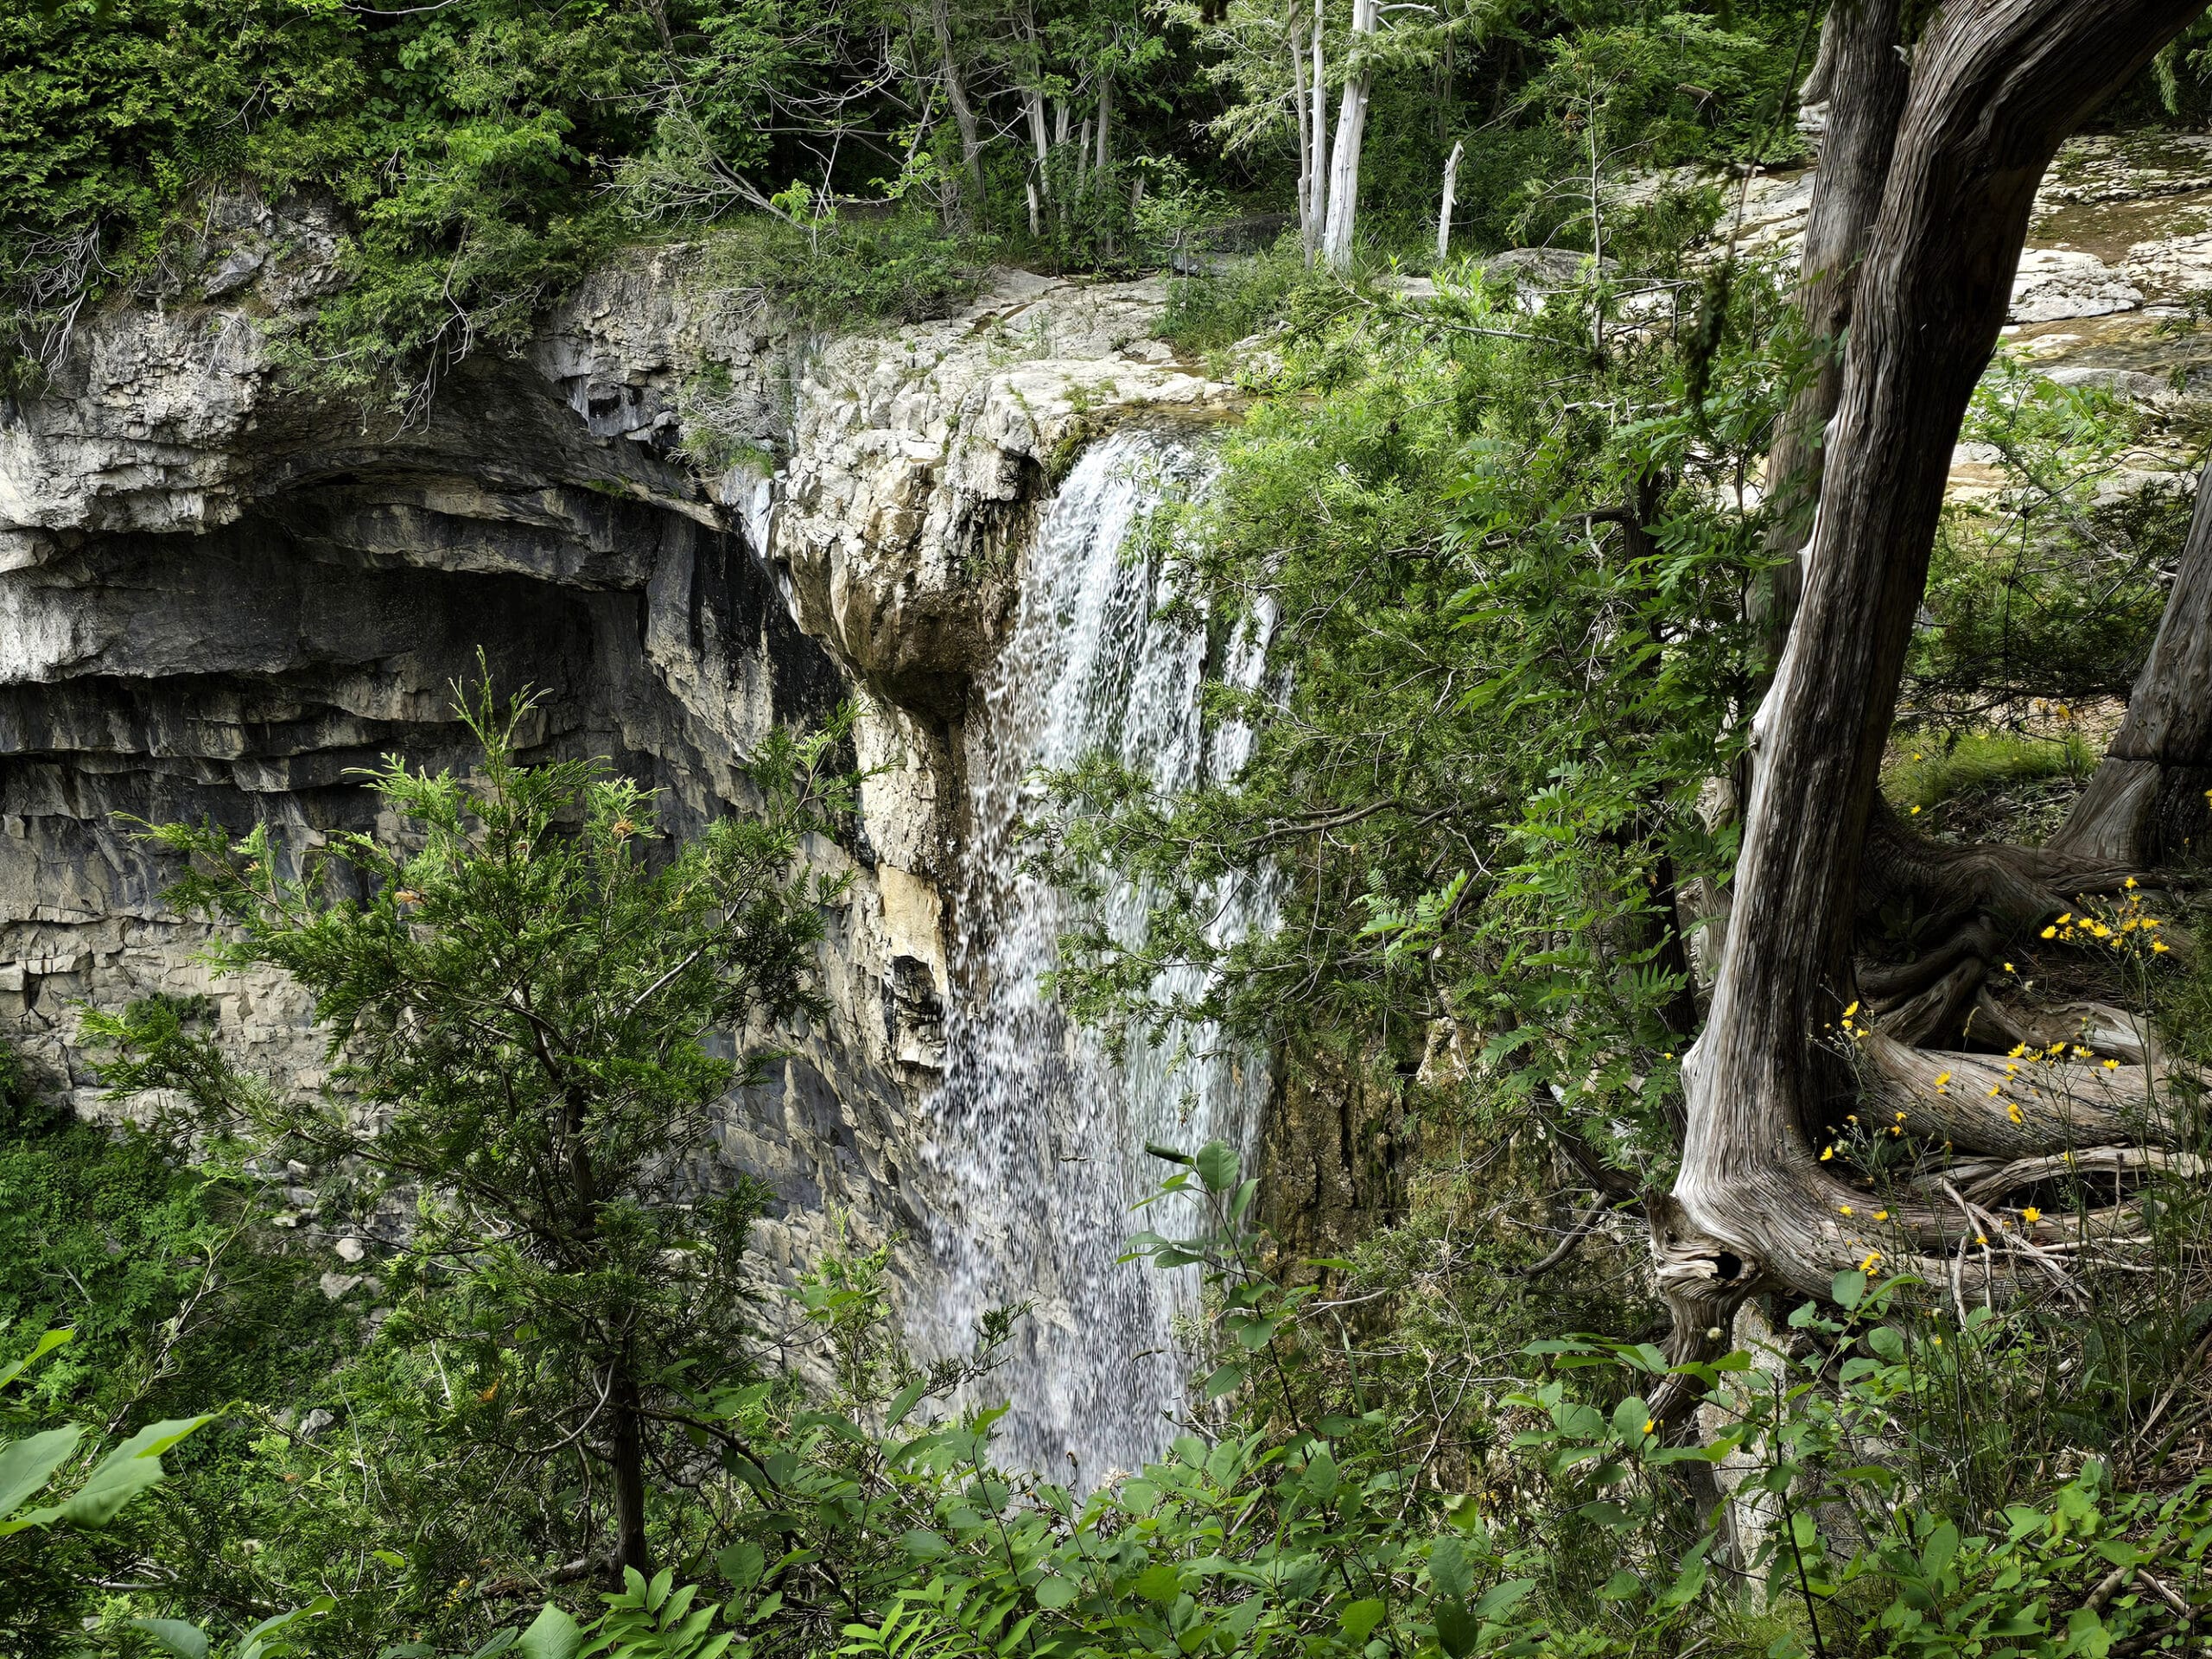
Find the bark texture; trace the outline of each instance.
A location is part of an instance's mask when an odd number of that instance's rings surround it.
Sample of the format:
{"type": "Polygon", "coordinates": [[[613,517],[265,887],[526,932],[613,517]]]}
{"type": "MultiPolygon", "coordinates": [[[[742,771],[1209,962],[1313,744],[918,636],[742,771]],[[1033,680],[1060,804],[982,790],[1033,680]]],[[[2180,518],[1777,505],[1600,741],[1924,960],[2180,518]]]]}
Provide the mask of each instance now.
{"type": "Polygon", "coordinates": [[[1350,265],[1354,244],[1361,155],[1371,87],[1371,73],[1362,52],[1362,39],[1373,35],[1377,25],[1380,0],[1354,0],[1350,65],[1344,86],[1336,133],[1330,158],[1326,213],[1322,252],[1326,264],[1338,270],[1350,265]]]}
{"type": "Polygon", "coordinates": [[[1900,0],[1837,0],[1824,22],[1818,56],[1802,97],[1828,104],[1802,251],[1798,302],[1809,333],[1825,349],[1819,373],[1793,398],[1769,457],[1766,474],[1770,497],[1785,504],[1786,512],[1770,539],[1770,550],[1787,560],[1771,571],[1761,600],[1768,662],[1778,659],[1802,589],[1800,554],[1811,533],[1811,507],[1819,497],[1826,452],[1822,435],[1837,407],[1842,384],[1841,343],[1849,323],[1862,259],[1884,196],[1906,98],[1908,72],[1897,50],[1900,0]]]}
{"type": "Polygon", "coordinates": [[[2145,868],[2201,854],[2212,823],[2205,791],[2212,787],[2212,465],[2199,480],[2192,521],[2154,644],[2131,694],[2126,715],[2082,796],[2050,844],[2050,850],[2084,860],[2145,868]]]}
{"type": "Polygon", "coordinates": [[[1912,88],[1858,287],[1802,607],[1763,715],[1732,917],[1707,1029],[1686,1066],[1689,1124],[1662,1266],[1681,1323],[1733,1311],[1685,1293],[1685,1259],[1703,1259],[1707,1289],[1770,1281],[1817,1295],[1840,1266],[1921,1248],[1951,1225],[1936,1205],[1899,1214],[1894,1235],[1877,1232],[1860,1213],[1864,1194],[1822,1173],[1812,1133],[1833,1106],[1839,1067],[1827,1040],[1853,1000],[1850,950],[1862,846],[1961,417],[1999,335],[2037,185],[2059,143],[2201,9],[2201,0],[1986,0],[1948,7],[1916,49],[1912,88]]]}

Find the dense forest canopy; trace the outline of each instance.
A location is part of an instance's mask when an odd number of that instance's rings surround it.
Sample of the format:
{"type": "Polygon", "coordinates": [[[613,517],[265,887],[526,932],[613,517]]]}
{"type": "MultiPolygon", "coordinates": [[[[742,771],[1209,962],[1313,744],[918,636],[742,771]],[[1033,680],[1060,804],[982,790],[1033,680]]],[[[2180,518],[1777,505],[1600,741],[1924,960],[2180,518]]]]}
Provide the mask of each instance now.
{"type": "MultiPolygon", "coordinates": [[[[2177,1654],[2204,1640],[2212,1301],[2202,1067],[2212,1062],[2212,966],[2199,943],[2212,788],[2212,499],[2187,359],[2157,398],[1999,348],[2038,180],[2070,137],[2192,132],[2207,114],[2203,24],[2182,0],[1838,0],[1835,5],[1079,0],[23,0],[0,17],[0,429],[64,382],[95,318],[223,292],[222,204],[251,195],[331,236],[324,276],[260,323],[285,386],[404,432],[472,357],[516,352],[594,265],[639,242],[703,246],[714,280],[801,328],[887,329],[957,310],[1008,268],[1101,281],[1166,275],[1165,337],[1240,398],[1201,486],[1164,490],[1133,541],[1204,650],[1207,721],[1251,737],[1240,767],[1177,790],[1103,753],[1036,780],[1031,859],[1077,898],[1141,895],[1145,929],[1100,918],[1064,938],[1053,994],[1118,1045],[1226,1042],[1276,1068],[1262,1146],[1158,1146],[1160,1231],[1132,1217],[1128,1270],[1194,1273],[1191,1396],[1166,1456],[1141,1471],[1021,1470],[994,1453],[998,1357],[1027,1311],[1016,1284],[958,1357],[920,1363],[902,1340],[892,1248],[829,1253],[772,1299],[746,1267],[766,1192],[719,1163],[714,1112],[823,1001],[817,963],[847,895],[805,853],[854,839],[851,716],[762,742],[745,780],[760,810],[682,838],[611,765],[531,758],[525,687],[456,687],[480,760],[459,775],[391,758],[368,777],[378,831],[294,845],[282,826],[135,825],[228,973],[280,973],[310,998],[330,1067],[311,1087],[258,1072],[188,999],[80,1015],[108,1097],[160,1109],[96,1123],[12,1051],[0,1073],[0,1645],[7,1654],[768,1656],[1890,1654],[1980,1659],[2177,1654]],[[1779,254],[1745,233],[1752,184],[1817,162],[1802,237],[1779,254]],[[1357,1198],[1321,1215],[1269,1185],[1300,1141],[1335,1136],[1357,1198]],[[303,1187],[326,1215],[404,1207],[405,1236],[338,1260],[300,1233],[303,1187]],[[1225,889],[1268,883],[1273,925],[1234,938],[1211,925],[1225,889]]],[[[2201,296],[2142,336],[2177,353],[2204,320],[2201,296]]]]}

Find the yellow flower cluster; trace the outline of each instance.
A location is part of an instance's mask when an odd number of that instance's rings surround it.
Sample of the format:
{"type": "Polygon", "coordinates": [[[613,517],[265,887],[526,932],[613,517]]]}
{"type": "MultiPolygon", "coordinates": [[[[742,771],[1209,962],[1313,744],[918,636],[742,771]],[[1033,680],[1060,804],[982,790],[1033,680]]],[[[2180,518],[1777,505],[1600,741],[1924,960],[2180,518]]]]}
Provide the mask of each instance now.
{"type": "Polygon", "coordinates": [[[2170,948],[2156,933],[2163,925],[2160,918],[2145,914],[2145,902],[2135,877],[2126,880],[2122,903],[2100,917],[2085,906],[2080,914],[2067,911],[2040,931],[2043,939],[2072,943],[2078,939],[2102,944],[2113,950],[2143,957],[2167,954],[2170,948]]]}

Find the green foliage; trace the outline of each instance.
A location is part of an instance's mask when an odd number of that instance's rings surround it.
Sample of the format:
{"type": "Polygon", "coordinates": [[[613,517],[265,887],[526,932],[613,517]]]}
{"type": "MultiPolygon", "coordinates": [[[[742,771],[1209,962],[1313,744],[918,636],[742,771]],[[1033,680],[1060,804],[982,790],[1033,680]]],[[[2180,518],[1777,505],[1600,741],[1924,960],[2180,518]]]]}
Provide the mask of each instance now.
{"type": "Polygon", "coordinates": [[[754,290],[814,325],[849,327],[865,320],[912,321],[946,315],[976,295],[984,279],[991,244],[976,238],[949,237],[938,227],[909,214],[881,219],[847,218],[801,226],[765,217],[739,220],[716,232],[706,244],[701,277],[718,287],[754,290]]]}
{"type": "Polygon", "coordinates": [[[1132,949],[1101,921],[1066,938],[1058,992],[1079,1014],[1155,1032],[1173,1022],[1219,1018],[1240,1033],[1297,1032],[1300,1045],[1412,1059],[1447,1009],[1500,1035],[1485,1060],[1509,1062],[1515,1111],[1530,1088],[1555,1084],[1602,1145],[1626,1135],[1641,1158],[1664,1158],[1671,1056],[1692,1032],[1681,944],[1669,918],[1677,887],[1731,860],[1694,810],[1699,791],[1739,742],[1753,663],[1740,598],[1762,566],[1759,515],[1737,511],[1735,492],[1800,369],[1771,293],[1749,279],[1738,286],[1736,323],[1760,348],[1725,346],[1702,423],[1682,411],[1679,363],[1666,338],[1624,322],[1622,294],[1602,278],[1560,292],[1532,317],[1479,278],[1414,315],[1351,291],[1309,308],[1284,338],[1287,373],[1222,448],[1220,485],[1155,517],[1154,553],[1174,563],[1188,623],[1209,639],[1208,716],[1254,732],[1243,769],[1168,798],[1103,757],[1056,780],[1057,875],[1099,893],[1102,866],[1157,892],[1144,944],[1132,949]],[[1220,884],[1272,879],[1292,884],[1270,936],[1224,941],[1208,931],[1220,884]],[[1165,964],[1198,962],[1210,970],[1197,997],[1161,997],[1165,964]]]}
{"type": "Polygon", "coordinates": [[[1301,295],[1324,304],[1333,294],[1332,285],[1307,266],[1294,237],[1287,235],[1272,248],[1254,258],[1232,262],[1218,273],[1179,277],[1170,283],[1167,306],[1160,333],[1185,353],[1217,352],[1255,334],[1293,308],[1301,295]]]}
{"type": "Polygon", "coordinates": [[[2057,776],[2084,779],[2095,761],[2079,735],[2069,734],[2053,740],[2040,740],[1994,733],[1963,734],[1911,753],[1910,758],[1890,767],[1885,779],[1886,792],[1904,808],[1933,808],[1955,795],[2057,776]]]}
{"type": "MultiPolygon", "coordinates": [[[[702,1194],[697,1170],[714,1148],[715,1103],[760,1077],[758,1050],[733,1058],[709,1048],[819,1005],[804,982],[831,887],[796,871],[796,838],[844,798],[823,767],[842,729],[765,745],[756,773],[767,810],[760,818],[726,818],[664,858],[649,793],[594,761],[522,765],[516,735],[531,705],[524,696],[500,707],[483,688],[460,708],[484,748],[481,769],[469,777],[412,772],[395,756],[368,777],[402,834],[346,836],[296,860],[261,826],[240,842],[212,827],[162,826],[149,839],[189,861],[171,900],[231,925],[212,955],[219,970],[277,966],[308,991],[329,1037],[334,1086],[320,1098],[238,1075],[165,1004],[85,1017],[88,1029],[113,1047],[103,1074],[117,1093],[169,1087],[190,1096],[202,1133],[245,1135],[264,1154],[364,1173],[358,1205],[395,1192],[412,1198],[410,1236],[388,1267],[397,1304],[385,1339],[454,1351],[476,1406],[447,1416],[440,1432],[503,1445],[518,1419],[612,1475],[632,1551],[645,1524],[634,1495],[648,1446],[697,1421],[693,1394],[741,1360],[748,1314],[740,1263],[759,1199],[734,1170],[702,1194]]],[[[552,1466],[531,1459],[520,1466],[541,1482],[552,1466]]]]}
{"type": "Polygon", "coordinates": [[[2164,483],[2126,477],[2146,437],[2141,419],[2107,391],[2053,384],[2016,358],[2001,358],[1976,395],[1961,440],[1981,447],[1994,487],[1949,507],[1932,560],[1925,603],[1933,622],[1917,635],[1904,690],[1927,717],[1958,721],[2029,713],[2036,701],[2070,703],[2126,694],[2141,664],[2165,600],[2159,574],[2177,559],[2190,514],[2190,493],[2182,477],[2164,483]]]}

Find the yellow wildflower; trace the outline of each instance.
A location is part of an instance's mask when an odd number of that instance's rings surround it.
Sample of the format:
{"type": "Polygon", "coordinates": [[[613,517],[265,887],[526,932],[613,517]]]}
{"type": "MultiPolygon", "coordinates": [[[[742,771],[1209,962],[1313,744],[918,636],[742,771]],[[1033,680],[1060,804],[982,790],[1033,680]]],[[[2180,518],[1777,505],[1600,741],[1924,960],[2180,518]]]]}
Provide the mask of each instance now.
{"type": "Polygon", "coordinates": [[[1889,1219],[1889,1212],[1885,1210],[1881,1210],[1875,1212],[1873,1218],[1878,1221],[1884,1221],[1889,1219]]]}
{"type": "Polygon", "coordinates": [[[1935,1081],[1936,1087],[1941,1088],[1948,1083],[1953,1074],[1948,1070],[1939,1073],[1935,1081]]]}
{"type": "Polygon", "coordinates": [[[2021,1213],[2023,1221],[2031,1224],[2041,1220],[2041,1212],[2038,1208],[2031,1205],[2024,1209],[2021,1213]]]}
{"type": "Polygon", "coordinates": [[[1847,1020],[1857,1012],[1860,1005],[1859,1000],[1855,1000],[1843,1010],[1842,1017],[1847,1020]]]}
{"type": "Polygon", "coordinates": [[[1839,1214],[1847,1217],[1852,1216],[1853,1212],[1852,1207],[1847,1204],[1839,1206],[1839,1214]]]}
{"type": "Polygon", "coordinates": [[[1643,1427],[1643,1433],[1648,1434],[1652,1433],[1656,1427],[1656,1419],[1647,1418],[1643,1427]]]}
{"type": "Polygon", "coordinates": [[[1878,1252],[1870,1251],[1859,1264],[1859,1270],[1863,1273],[1871,1271],[1880,1258],[1878,1252]]]}
{"type": "Polygon", "coordinates": [[[2024,1120],[2017,1104],[2008,1101],[2007,1105],[2008,1118],[2016,1125],[2023,1123],[2024,1120]]]}
{"type": "Polygon", "coordinates": [[[2107,1058],[2101,1062],[2103,1068],[2108,1071],[2118,1069],[2119,1063],[2116,1058],[2107,1058]]]}
{"type": "Polygon", "coordinates": [[[1820,1154],[1820,1160],[1824,1161],[1831,1160],[1834,1155],[1833,1145],[1824,1148],[1820,1154]]]}
{"type": "Polygon", "coordinates": [[[2041,930],[2040,937],[2044,939],[2051,939],[2055,938],[2056,933],[2056,928],[2054,925],[2041,930]]]}

